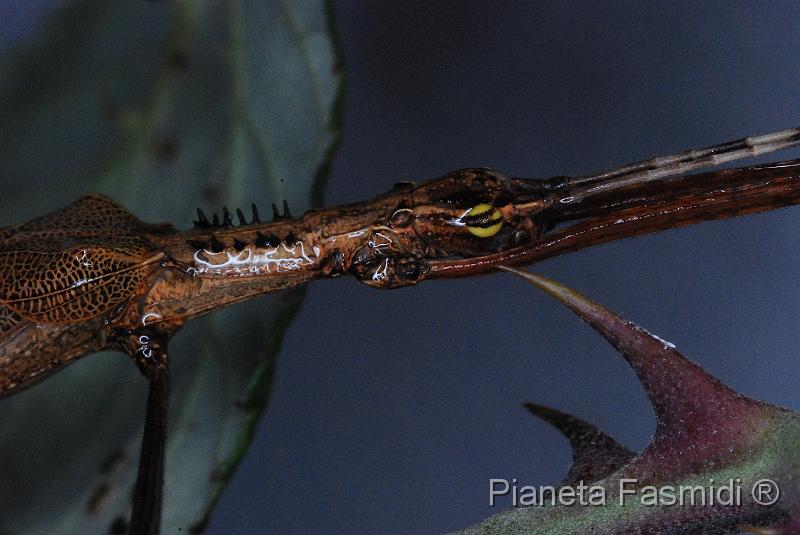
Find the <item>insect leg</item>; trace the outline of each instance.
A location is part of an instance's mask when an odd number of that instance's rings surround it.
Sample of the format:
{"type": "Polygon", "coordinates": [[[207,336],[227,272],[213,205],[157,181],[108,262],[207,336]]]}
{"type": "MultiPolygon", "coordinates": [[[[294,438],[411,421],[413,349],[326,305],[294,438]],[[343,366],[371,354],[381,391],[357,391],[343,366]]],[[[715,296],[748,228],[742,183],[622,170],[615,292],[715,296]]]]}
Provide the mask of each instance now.
{"type": "MultiPolygon", "coordinates": [[[[129,534],[157,535],[160,529],[166,432],[169,391],[169,376],[168,372],[167,337],[147,334],[139,334],[135,341],[142,346],[140,351],[145,362],[139,366],[143,373],[148,379],[150,384],[147,403],[146,417],[136,484],[133,496],[133,508],[129,534]]],[[[133,359],[139,364],[137,356],[133,359]]]]}

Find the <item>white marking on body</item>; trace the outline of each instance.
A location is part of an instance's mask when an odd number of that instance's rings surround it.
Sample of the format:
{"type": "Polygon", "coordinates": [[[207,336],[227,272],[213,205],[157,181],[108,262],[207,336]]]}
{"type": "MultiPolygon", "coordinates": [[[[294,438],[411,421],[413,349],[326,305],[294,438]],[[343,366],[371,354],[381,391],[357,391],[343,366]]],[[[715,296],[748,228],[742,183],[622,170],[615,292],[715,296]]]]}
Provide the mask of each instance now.
{"type": "Polygon", "coordinates": [[[142,325],[145,326],[147,325],[149,319],[152,318],[156,320],[159,320],[163,317],[159,314],[154,312],[148,312],[143,315],[141,321],[142,325]]]}
{"type": "Polygon", "coordinates": [[[349,239],[359,237],[364,235],[371,231],[369,228],[362,228],[357,230],[349,232],[345,234],[337,234],[326,238],[326,242],[335,242],[341,239],[349,239]]]}
{"type": "Polygon", "coordinates": [[[140,346],[140,350],[144,358],[147,359],[151,358],[152,354],[152,349],[149,347],[150,337],[146,335],[140,335],[138,339],[140,346]]]}
{"type": "Polygon", "coordinates": [[[388,258],[384,260],[384,264],[382,268],[376,270],[372,277],[372,281],[381,281],[387,277],[388,266],[389,260],[388,258]]]}
{"type": "Polygon", "coordinates": [[[387,247],[392,244],[392,240],[387,236],[379,232],[375,232],[373,240],[369,240],[368,243],[369,247],[373,248],[379,251],[379,252],[383,252],[382,249],[387,247]]]}
{"type": "Polygon", "coordinates": [[[466,226],[466,223],[461,220],[472,210],[470,209],[466,210],[465,210],[463,214],[459,218],[455,218],[449,219],[445,222],[453,226],[461,227],[466,226]]]}
{"type": "Polygon", "coordinates": [[[280,273],[290,271],[295,271],[318,263],[320,250],[318,246],[313,246],[313,260],[307,253],[303,242],[298,241],[291,245],[281,244],[277,246],[254,250],[250,246],[237,253],[226,251],[215,253],[205,250],[196,251],[193,258],[197,274],[238,276],[243,275],[280,273]],[[201,258],[201,252],[205,259],[201,258]]]}
{"type": "Polygon", "coordinates": [[[80,254],[75,256],[75,260],[82,264],[85,267],[89,267],[93,266],[91,261],[87,260],[88,254],[87,250],[81,250],[80,254]]]}

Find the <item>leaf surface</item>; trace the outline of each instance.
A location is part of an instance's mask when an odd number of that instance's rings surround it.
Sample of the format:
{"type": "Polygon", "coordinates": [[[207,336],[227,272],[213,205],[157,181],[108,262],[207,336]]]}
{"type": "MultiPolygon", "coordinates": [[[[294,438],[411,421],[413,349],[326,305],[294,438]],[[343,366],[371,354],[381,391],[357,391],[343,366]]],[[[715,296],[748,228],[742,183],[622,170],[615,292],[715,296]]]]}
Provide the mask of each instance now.
{"type": "MultiPolygon", "coordinates": [[[[341,78],[323,1],[276,2],[240,1],[113,2],[74,0],[61,2],[31,42],[8,52],[0,65],[0,120],[5,132],[0,148],[3,225],[17,224],[56,209],[91,191],[109,195],[144,221],[188,227],[198,206],[210,211],[287,200],[295,214],[309,208],[337,139],[341,78]]],[[[9,484],[0,486],[0,533],[114,533],[129,513],[146,398],[146,382],[124,355],[104,353],[88,357],[35,387],[0,402],[0,472],[9,484]]],[[[292,292],[265,297],[191,322],[171,343],[172,387],[162,530],[167,533],[199,531],[247,446],[254,427],[266,403],[273,364],[283,332],[301,302],[302,293],[292,292]]]]}

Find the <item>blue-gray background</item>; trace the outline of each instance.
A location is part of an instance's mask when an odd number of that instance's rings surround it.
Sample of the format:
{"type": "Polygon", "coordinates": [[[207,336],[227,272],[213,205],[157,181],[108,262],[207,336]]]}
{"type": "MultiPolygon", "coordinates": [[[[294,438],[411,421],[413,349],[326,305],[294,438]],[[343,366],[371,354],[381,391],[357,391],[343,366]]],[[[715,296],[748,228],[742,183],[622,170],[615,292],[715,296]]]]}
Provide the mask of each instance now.
{"type": "MultiPolygon", "coordinates": [[[[249,452],[212,519],[209,534],[277,533],[281,534],[436,533],[470,524],[498,511],[488,507],[488,479],[516,478],[525,484],[553,484],[565,474],[571,455],[565,440],[519,407],[526,399],[562,408],[600,425],[632,449],[642,449],[654,430],[653,414],[635,377],[602,339],[541,293],[506,275],[432,283],[401,291],[378,292],[349,279],[313,283],[301,313],[286,335],[272,399],[249,452]]],[[[349,77],[343,140],[326,193],[330,204],[364,199],[387,189],[398,180],[422,180],[464,166],[491,166],[521,177],[587,173],[650,156],[800,125],[800,5],[792,2],[501,2],[345,1],[335,9],[349,77]]],[[[800,269],[800,208],[724,222],[712,223],[600,247],[545,262],[534,268],[575,287],[672,342],[721,379],[746,394],[799,409],[800,269]]],[[[33,23],[36,1],[0,4],[0,46],[6,45],[33,23]]],[[[796,151],[779,154],[775,159],[800,156],[796,151]]]]}

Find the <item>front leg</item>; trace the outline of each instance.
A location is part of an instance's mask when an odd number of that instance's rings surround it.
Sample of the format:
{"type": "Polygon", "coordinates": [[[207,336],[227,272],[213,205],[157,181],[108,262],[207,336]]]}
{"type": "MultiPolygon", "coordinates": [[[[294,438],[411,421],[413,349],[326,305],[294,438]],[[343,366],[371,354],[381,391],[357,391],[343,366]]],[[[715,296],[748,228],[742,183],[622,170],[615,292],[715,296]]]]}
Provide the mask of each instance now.
{"type": "Polygon", "coordinates": [[[168,358],[167,345],[170,336],[144,328],[129,332],[121,341],[124,348],[150,384],[137,479],[133,496],[133,509],[129,531],[129,535],[157,535],[160,529],[166,432],[169,392],[168,358]]]}

